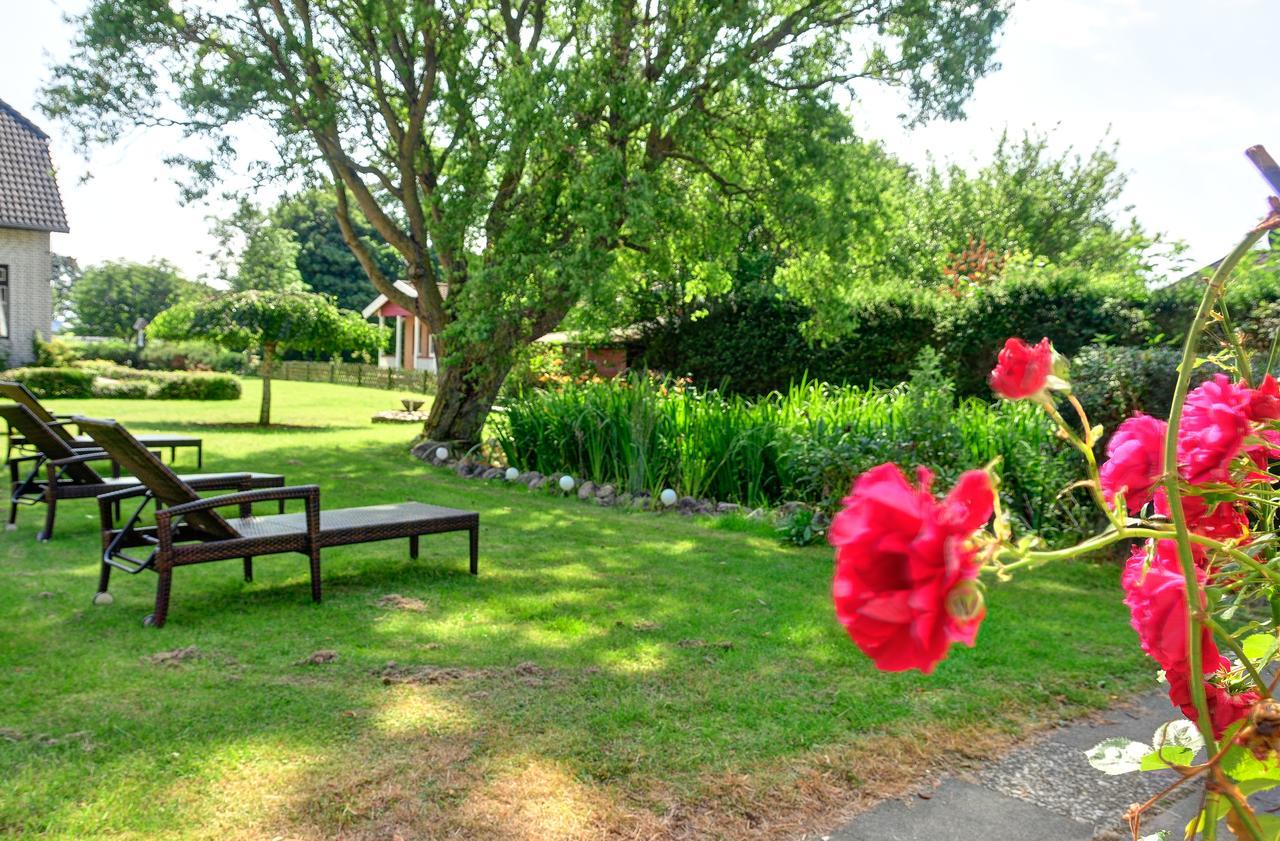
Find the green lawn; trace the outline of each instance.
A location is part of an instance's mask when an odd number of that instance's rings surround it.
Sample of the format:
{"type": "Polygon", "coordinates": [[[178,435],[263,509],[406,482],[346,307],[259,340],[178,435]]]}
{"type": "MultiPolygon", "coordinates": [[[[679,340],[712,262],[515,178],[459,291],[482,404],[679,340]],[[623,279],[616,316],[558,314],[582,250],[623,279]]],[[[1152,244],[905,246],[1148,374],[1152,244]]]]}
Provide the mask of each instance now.
{"type": "Polygon", "coordinates": [[[273,431],[253,429],[259,384],[248,380],[240,402],[53,401],[58,410],[117,417],[138,431],[182,430],[206,437],[206,469],[276,470],[295,483],[318,483],[328,508],[415,499],[481,512],[481,575],[466,574],[466,534],[425,537],[421,561],[411,562],[403,541],[337,549],[324,554],[325,602],[310,603],[303,556],[261,558],[252,584],[243,583],[238,562],[178,569],[168,626],[143,629],[154,593],[154,575],[113,576],[114,606],[93,608],[98,537],[94,502],[64,503],[54,543],[36,544],[39,510],[22,510],[18,530],[0,536],[0,778],[0,833],[69,838],[439,838],[770,837],[815,830],[856,799],[888,790],[925,766],[959,754],[980,755],[1030,725],[1105,704],[1151,678],[1129,630],[1114,565],[1070,564],[993,587],[977,649],[956,651],[932,676],[878,674],[845,638],[828,601],[830,550],[788,548],[748,525],[616,511],[493,483],[459,479],[408,456],[412,427],[369,424],[372,411],[398,406],[398,394],[323,384],[277,383],[273,431]],[[442,667],[426,683],[386,684],[374,673],[388,664],[442,667]],[[200,656],[176,666],[154,665],[149,655],[194,645],[200,656]],[[421,600],[421,611],[378,606],[388,593],[421,600]],[[338,660],[321,666],[296,663],[321,648],[337,651],[338,660]]]}

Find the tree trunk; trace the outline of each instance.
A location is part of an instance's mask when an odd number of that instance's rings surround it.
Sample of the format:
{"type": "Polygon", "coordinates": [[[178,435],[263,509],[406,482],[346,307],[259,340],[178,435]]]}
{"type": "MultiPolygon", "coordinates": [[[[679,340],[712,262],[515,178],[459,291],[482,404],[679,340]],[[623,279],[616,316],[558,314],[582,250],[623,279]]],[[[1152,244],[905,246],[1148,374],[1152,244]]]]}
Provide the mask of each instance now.
{"type": "Polygon", "coordinates": [[[271,396],[271,379],[273,368],[275,349],[275,343],[269,342],[263,345],[263,353],[261,369],[262,387],[262,394],[258,424],[262,426],[270,426],[271,396]]]}
{"type": "Polygon", "coordinates": [[[500,364],[484,358],[484,349],[478,347],[466,350],[455,364],[444,367],[437,381],[437,390],[423,431],[427,438],[438,441],[453,441],[468,445],[479,443],[484,423],[510,368],[510,364],[500,364]]]}

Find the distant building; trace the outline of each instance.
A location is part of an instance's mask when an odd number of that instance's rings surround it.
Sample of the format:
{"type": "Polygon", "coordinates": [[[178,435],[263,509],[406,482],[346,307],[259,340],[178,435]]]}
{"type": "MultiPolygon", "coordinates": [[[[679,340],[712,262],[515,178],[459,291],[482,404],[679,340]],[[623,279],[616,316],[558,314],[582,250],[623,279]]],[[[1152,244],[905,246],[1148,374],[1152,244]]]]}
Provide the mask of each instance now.
{"type": "MultiPolygon", "coordinates": [[[[387,318],[394,321],[393,352],[379,356],[380,367],[438,372],[437,345],[427,323],[380,293],[361,313],[367,319],[376,316],[380,325],[385,326],[387,318]]],[[[577,334],[565,332],[548,333],[535,341],[542,343],[559,345],[580,353],[601,377],[612,378],[627,370],[627,355],[625,341],[626,331],[614,331],[615,335],[603,341],[584,341],[577,334]]],[[[394,284],[399,291],[411,298],[417,298],[417,290],[406,281],[398,281],[394,284]]],[[[440,286],[442,296],[446,294],[445,286],[440,286]]]]}
{"type": "Polygon", "coordinates": [[[1,367],[25,364],[33,360],[33,334],[49,335],[52,321],[50,232],[69,232],[48,146],[49,138],[41,129],[0,99],[0,356],[4,357],[1,367]]]}

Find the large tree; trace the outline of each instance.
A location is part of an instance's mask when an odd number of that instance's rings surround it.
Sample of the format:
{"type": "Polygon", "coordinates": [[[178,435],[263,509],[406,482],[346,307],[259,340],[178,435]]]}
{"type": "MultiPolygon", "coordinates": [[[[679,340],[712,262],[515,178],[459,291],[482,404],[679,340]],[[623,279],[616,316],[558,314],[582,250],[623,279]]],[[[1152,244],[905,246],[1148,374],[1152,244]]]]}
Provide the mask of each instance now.
{"type": "Polygon", "coordinates": [[[193,162],[205,177],[233,147],[225,129],[251,117],[279,131],[285,168],[319,169],[331,183],[343,236],[377,289],[426,320],[447,353],[426,431],[431,437],[474,441],[518,349],[557,326],[575,304],[621,294],[618,253],[669,262],[672,241],[706,254],[713,269],[740,240],[689,212],[692,208],[760,203],[786,195],[779,186],[803,181],[806,173],[782,170],[776,163],[810,159],[821,174],[824,135],[807,124],[813,114],[824,129],[837,86],[855,80],[902,85],[910,94],[917,119],[957,115],[976,78],[992,67],[993,37],[1006,16],[1007,0],[760,0],[714,4],[699,0],[225,0],[218,2],[95,0],[77,20],[76,50],[45,93],[45,111],[78,127],[85,142],[114,140],[131,125],[172,125],[217,137],[211,160],[193,162]],[[358,213],[401,255],[416,298],[396,289],[355,232],[358,213]]]}

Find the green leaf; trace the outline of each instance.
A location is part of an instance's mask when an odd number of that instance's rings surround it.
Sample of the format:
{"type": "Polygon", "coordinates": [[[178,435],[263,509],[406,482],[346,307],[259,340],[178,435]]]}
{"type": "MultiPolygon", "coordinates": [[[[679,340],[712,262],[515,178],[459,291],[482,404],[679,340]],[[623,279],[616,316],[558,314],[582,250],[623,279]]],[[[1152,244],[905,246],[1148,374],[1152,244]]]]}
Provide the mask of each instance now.
{"type": "Polygon", "coordinates": [[[1178,746],[1167,746],[1161,751],[1154,751],[1144,756],[1140,763],[1140,770],[1147,771],[1167,769],[1174,765],[1183,766],[1189,765],[1194,759],[1196,752],[1190,748],[1178,746]]]}
{"type": "Polygon", "coordinates": [[[1186,719],[1179,719],[1162,724],[1155,732],[1152,741],[1152,747],[1158,751],[1163,747],[1181,747],[1189,749],[1193,755],[1203,749],[1204,745],[1203,738],[1194,723],[1186,719]]]}
{"type": "Polygon", "coordinates": [[[1243,654],[1257,665],[1271,657],[1276,652],[1277,642],[1274,634],[1261,633],[1251,635],[1245,638],[1242,643],[1243,654]]]}
{"type": "Polygon", "coordinates": [[[1248,749],[1234,745],[1228,749],[1221,762],[1221,769],[1235,780],[1243,782],[1256,780],[1273,782],[1280,786],[1280,766],[1272,756],[1265,761],[1258,760],[1248,749]]]}
{"type": "Polygon", "coordinates": [[[1094,768],[1108,775],[1118,775],[1140,770],[1143,761],[1150,749],[1141,743],[1120,737],[1105,740],[1090,750],[1085,752],[1085,756],[1094,768]]]}

